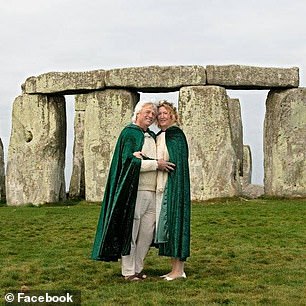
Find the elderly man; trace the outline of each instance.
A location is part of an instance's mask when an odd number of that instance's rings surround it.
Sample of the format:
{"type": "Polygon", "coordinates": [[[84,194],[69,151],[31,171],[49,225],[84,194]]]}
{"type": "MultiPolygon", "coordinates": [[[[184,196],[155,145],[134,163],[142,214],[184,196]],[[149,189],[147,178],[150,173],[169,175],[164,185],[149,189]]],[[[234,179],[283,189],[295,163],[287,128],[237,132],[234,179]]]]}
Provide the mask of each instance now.
{"type": "Polygon", "coordinates": [[[151,102],[138,102],[135,108],[132,123],[126,126],[122,131],[117,141],[111,165],[100,214],[92,254],[92,259],[107,261],[116,261],[121,257],[121,264],[122,274],[126,280],[140,280],[147,277],[142,273],[144,259],[152,243],[155,225],[155,209],[156,169],[167,171],[173,170],[174,164],[161,160],[156,160],[156,155],[155,134],[148,128],[156,120],[157,109],[155,104],[151,102]],[[141,152],[142,160],[136,157],[134,152],[141,152]]]}

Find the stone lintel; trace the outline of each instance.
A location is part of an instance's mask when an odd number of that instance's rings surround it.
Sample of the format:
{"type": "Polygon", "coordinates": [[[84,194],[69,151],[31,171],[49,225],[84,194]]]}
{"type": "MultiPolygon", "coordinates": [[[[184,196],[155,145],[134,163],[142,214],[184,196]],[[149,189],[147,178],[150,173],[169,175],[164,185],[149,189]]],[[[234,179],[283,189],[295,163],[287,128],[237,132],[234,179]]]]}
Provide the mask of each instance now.
{"type": "Polygon", "coordinates": [[[119,68],[108,70],[96,70],[84,72],[50,72],[35,76],[29,77],[22,86],[23,93],[30,94],[59,94],[63,95],[68,94],[81,94],[99,90],[110,89],[124,89],[133,90],[141,92],[167,92],[176,91],[185,86],[192,86],[215,85],[224,87],[227,89],[243,89],[247,90],[258,89],[293,88],[299,86],[299,67],[285,68],[260,67],[237,65],[226,65],[222,66],[214,65],[203,66],[195,65],[182,65],[180,66],[153,66],[137,67],[119,68]]]}
{"type": "Polygon", "coordinates": [[[134,88],[142,92],[166,92],[179,90],[182,86],[205,85],[206,81],[206,72],[205,67],[196,65],[192,66],[158,66],[136,67],[118,69],[114,69],[106,71],[105,81],[106,87],[115,88],[134,88]]]}
{"type": "Polygon", "coordinates": [[[259,89],[282,88],[291,88],[299,86],[299,67],[285,68],[259,67],[239,65],[225,65],[223,66],[209,65],[206,66],[207,80],[207,85],[217,85],[222,86],[228,89],[259,89]]]}
{"type": "Polygon", "coordinates": [[[35,94],[39,93],[46,94],[70,94],[85,93],[93,90],[102,89],[105,87],[104,76],[105,78],[105,70],[93,70],[95,71],[79,72],[50,72],[43,74],[36,77],[29,77],[22,86],[23,92],[29,94],[35,94]]]}

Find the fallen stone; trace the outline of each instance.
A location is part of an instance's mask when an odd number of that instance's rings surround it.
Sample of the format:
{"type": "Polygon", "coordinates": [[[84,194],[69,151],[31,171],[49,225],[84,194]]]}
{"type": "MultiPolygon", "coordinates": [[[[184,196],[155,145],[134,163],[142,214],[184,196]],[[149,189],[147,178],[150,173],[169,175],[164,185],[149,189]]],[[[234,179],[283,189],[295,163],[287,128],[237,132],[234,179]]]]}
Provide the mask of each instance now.
{"type": "Polygon", "coordinates": [[[242,196],[252,199],[258,198],[264,195],[264,186],[260,185],[252,184],[248,184],[244,186],[242,190],[242,196]]]}

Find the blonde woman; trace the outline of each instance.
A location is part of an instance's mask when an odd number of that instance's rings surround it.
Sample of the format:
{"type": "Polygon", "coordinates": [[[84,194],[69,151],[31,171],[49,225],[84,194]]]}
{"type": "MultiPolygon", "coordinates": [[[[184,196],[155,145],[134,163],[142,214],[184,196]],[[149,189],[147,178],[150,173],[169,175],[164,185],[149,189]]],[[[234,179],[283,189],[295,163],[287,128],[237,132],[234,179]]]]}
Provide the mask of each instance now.
{"type": "Polygon", "coordinates": [[[157,159],[169,161],[175,165],[174,170],[164,171],[158,171],[157,176],[156,205],[156,232],[155,243],[157,243],[159,250],[159,255],[171,257],[172,270],[167,274],[162,276],[165,280],[170,281],[181,278],[187,278],[184,269],[184,264],[186,260],[190,255],[190,181],[188,161],[188,146],[186,138],[183,132],[178,125],[178,114],[176,109],[173,104],[165,100],[159,102],[158,107],[157,120],[158,126],[161,130],[157,135],[156,143],[157,147],[157,159]]]}

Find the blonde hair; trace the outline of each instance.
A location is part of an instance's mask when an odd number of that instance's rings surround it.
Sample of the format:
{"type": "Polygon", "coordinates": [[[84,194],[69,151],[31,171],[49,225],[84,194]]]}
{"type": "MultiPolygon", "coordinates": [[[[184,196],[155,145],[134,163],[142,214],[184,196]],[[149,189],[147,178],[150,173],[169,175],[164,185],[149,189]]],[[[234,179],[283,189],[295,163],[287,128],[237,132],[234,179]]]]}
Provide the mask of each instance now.
{"type": "Polygon", "coordinates": [[[136,105],[134,109],[133,115],[132,118],[132,122],[135,123],[137,119],[137,115],[141,112],[142,108],[147,105],[151,105],[153,108],[156,114],[157,114],[157,107],[156,103],[148,101],[139,101],[136,105]]]}
{"type": "Polygon", "coordinates": [[[180,123],[179,117],[177,109],[174,105],[174,104],[166,100],[160,100],[157,106],[157,110],[158,109],[161,107],[163,107],[167,109],[170,113],[170,116],[171,114],[173,120],[176,125],[179,125],[180,123]]]}

